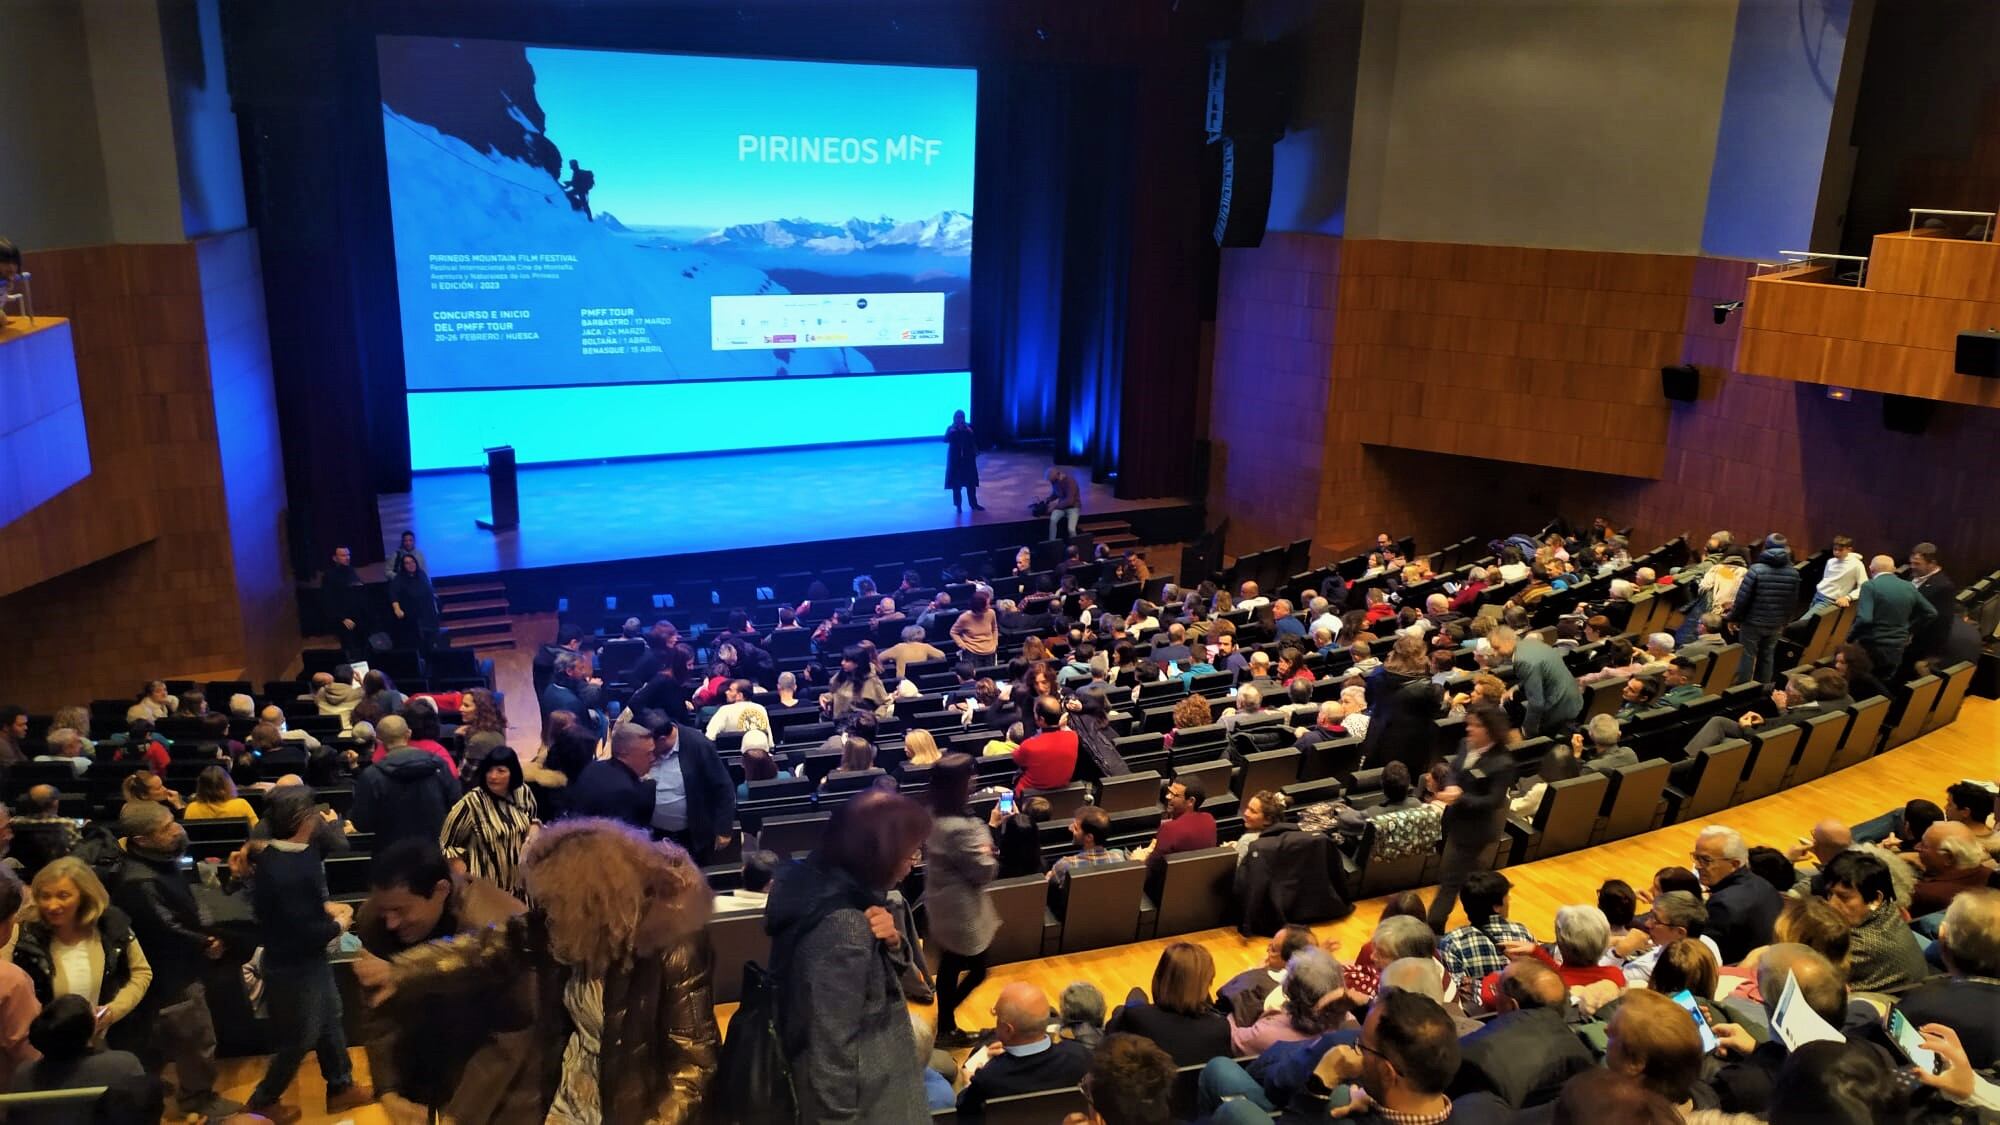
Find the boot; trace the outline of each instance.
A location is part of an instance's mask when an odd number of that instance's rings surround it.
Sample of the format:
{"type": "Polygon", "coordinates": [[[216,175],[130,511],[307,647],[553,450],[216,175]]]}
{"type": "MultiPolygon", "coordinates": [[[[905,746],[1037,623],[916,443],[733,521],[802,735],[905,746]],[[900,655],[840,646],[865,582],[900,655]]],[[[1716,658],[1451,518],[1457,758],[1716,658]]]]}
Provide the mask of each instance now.
{"type": "Polygon", "coordinates": [[[982,511],[986,510],[983,506],[978,503],[976,488],[969,488],[967,493],[971,509],[974,511],[982,511]]]}

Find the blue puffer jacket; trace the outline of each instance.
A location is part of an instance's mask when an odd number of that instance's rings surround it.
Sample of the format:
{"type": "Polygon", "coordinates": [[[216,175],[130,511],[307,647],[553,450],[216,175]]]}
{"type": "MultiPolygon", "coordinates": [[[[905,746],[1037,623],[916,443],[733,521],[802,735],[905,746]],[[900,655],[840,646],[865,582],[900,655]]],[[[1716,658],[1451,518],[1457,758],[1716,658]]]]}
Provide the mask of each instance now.
{"type": "Polygon", "coordinates": [[[1782,627],[1796,617],[1802,584],[1800,574],[1792,564],[1788,547],[1776,546],[1764,549],[1740,583],[1731,616],[1739,625],[1770,629],[1782,627]]]}

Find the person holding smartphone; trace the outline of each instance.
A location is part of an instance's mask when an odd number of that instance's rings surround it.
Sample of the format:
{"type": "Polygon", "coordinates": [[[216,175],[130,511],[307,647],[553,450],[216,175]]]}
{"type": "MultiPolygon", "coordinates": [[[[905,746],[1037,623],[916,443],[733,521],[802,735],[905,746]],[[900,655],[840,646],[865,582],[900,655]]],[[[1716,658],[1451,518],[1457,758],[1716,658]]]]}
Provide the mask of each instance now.
{"type": "Polygon", "coordinates": [[[986,952],[999,926],[998,912],[982,888],[997,876],[999,868],[992,833],[1008,813],[997,805],[986,825],[969,815],[967,806],[975,778],[975,763],[968,754],[956,753],[943,756],[931,767],[927,800],[935,820],[925,847],[926,877],[924,899],[929,920],[929,940],[941,953],[937,978],[939,1043],[947,1048],[972,1044],[976,1037],[961,1030],[954,1017],[958,1006],[987,977],[986,952]]]}

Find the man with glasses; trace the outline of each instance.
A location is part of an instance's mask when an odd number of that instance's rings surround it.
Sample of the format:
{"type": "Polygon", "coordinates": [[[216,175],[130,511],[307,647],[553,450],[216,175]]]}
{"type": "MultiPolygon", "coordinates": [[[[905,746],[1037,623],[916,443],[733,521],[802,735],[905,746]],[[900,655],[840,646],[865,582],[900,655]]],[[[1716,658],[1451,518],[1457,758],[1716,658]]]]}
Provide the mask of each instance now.
{"type": "MultiPolygon", "coordinates": [[[[1313,1093],[1322,1087],[1333,1093],[1332,1102],[1345,1102],[1347,1120],[1395,1125],[1437,1125],[1449,1121],[1504,1120],[1510,1116],[1490,1094],[1473,1094],[1455,1101],[1444,1093],[1457,1073],[1461,1059],[1455,1024],[1439,1002],[1413,992],[1387,992],[1371,1007],[1356,1044],[1336,1046],[1325,1053],[1315,1071],[1313,1093]]],[[[1212,1118],[1219,1125],[1268,1125],[1274,1118],[1249,1100],[1226,1102],[1212,1118]]]]}
{"type": "Polygon", "coordinates": [[[1707,932],[1719,949],[1722,965],[1738,965],[1750,950],[1769,944],[1781,903],[1777,889],[1749,870],[1747,848],[1739,832],[1725,826],[1711,824],[1699,833],[1692,856],[1694,868],[1707,890],[1707,932]]]}
{"type": "Polygon", "coordinates": [[[1640,951],[1622,964],[1629,986],[1646,986],[1663,949],[1675,941],[1690,938],[1701,940],[1716,954],[1719,963],[1724,963],[1715,942],[1704,934],[1708,919],[1708,910],[1694,894],[1684,891],[1673,891],[1658,896],[1654,901],[1651,912],[1635,921],[1634,929],[1644,931],[1645,942],[1640,951]]]}

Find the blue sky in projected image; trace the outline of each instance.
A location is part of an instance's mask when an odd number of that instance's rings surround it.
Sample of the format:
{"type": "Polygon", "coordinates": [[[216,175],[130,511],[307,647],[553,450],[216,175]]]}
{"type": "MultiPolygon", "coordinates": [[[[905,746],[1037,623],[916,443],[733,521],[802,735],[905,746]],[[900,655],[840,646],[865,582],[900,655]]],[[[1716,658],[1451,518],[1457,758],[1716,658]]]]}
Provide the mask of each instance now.
{"type": "Polygon", "coordinates": [[[566,159],[575,158],[597,178],[590,204],[630,225],[715,227],[780,218],[801,218],[834,223],[853,217],[916,220],[948,209],[972,213],[976,91],[976,72],[965,70],[532,48],[526,54],[536,73],[536,96],[546,115],[546,132],[566,159]],[[739,133],[803,136],[893,137],[911,133],[942,141],[942,150],[928,167],[919,161],[869,165],[779,163],[737,159],[739,133]]]}

